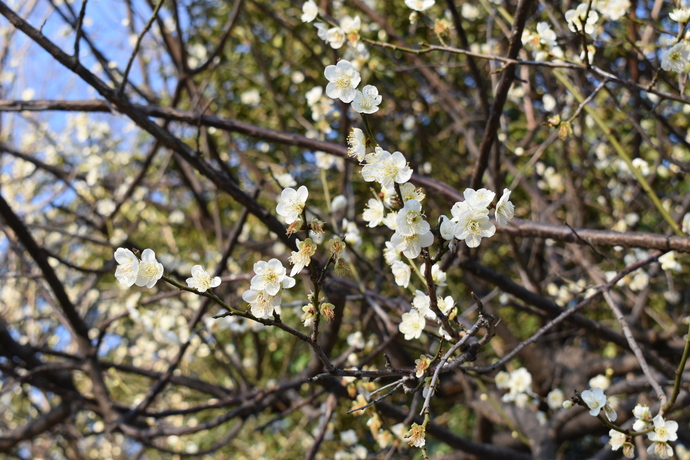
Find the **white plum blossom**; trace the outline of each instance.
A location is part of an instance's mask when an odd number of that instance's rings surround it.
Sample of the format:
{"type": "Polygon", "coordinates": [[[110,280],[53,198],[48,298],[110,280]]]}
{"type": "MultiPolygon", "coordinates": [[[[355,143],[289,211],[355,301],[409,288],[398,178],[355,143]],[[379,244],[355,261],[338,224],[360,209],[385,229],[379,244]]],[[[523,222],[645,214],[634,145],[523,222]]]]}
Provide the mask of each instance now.
{"type": "Polygon", "coordinates": [[[504,371],[500,371],[495,377],[495,383],[498,389],[506,389],[510,388],[510,375],[509,373],[504,371]]]}
{"type": "Polygon", "coordinates": [[[326,170],[330,169],[331,167],[335,165],[337,161],[336,157],[332,155],[322,151],[315,151],[314,154],[316,162],[316,166],[321,169],[326,170]]]}
{"type": "Polygon", "coordinates": [[[357,158],[357,160],[361,162],[364,158],[366,153],[366,140],[364,134],[362,130],[358,128],[353,128],[347,138],[348,150],[348,156],[357,158]]]}
{"type": "Polygon", "coordinates": [[[593,8],[589,10],[589,14],[586,13],[590,6],[586,3],[580,3],[577,8],[566,11],[565,16],[569,29],[573,32],[577,32],[583,30],[583,19],[585,19],[584,24],[584,33],[592,35],[594,32],[594,25],[598,21],[599,17],[598,13],[593,8]]]}
{"type": "Polygon", "coordinates": [[[290,173],[284,173],[275,177],[279,185],[284,188],[293,187],[297,185],[296,181],[294,179],[290,173]]]}
{"type": "Polygon", "coordinates": [[[343,238],[350,246],[357,247],[362,244],[362,240],[359,229],[356,222],[352,221],[348,221],[345,217],[342,221],[342,227],[345,233],[343,238]]]}
{"type": "Polygon", "coordinates": [[[595,3],[596,9],[601,13],[604,18],[608,18],[614,21],[618,20],[626,14],[631,5],[629,0],[597,0],[595,3]]]}
{"type": "Polygon", "coordinates": [[[532,390],[532,375],[523,367],[513,371],[509,374],[504,372],[497,374],[496,379],[496,384],[499,389],[506,389],[510,391],[501,398],[505,402],[513,402],[520,407],[525,407],[532,401],[536,401],[536,396],[532,390]]]}
{"type": "Polygon", "coordinates": [[[412,236],[416,234],[424,234],[430,231],[430,225],[424,219],[424,215],[422,211],[422,207],[420,202],[416,200],[409,200],[405,202],[404,207],[398,211],[397,220],[397,232],[403,236],[412,236]]]}
{"type": "Polygon", "coordinates": [[[592,388],[600,388],[605,391],[610,387],[611,383],[610,379],[606,376],[602,374],[598,374],[598,375],[594,377],[589,380],[588,385],[592,388]]]}
{"type": "Polygon", "coordinates": [[[324,73],[329,82],[326,88],[326,94],[333,99],[339,99],[343,102],[348,103],[352,102],[356,94],[356,88],[361,80],[360,74],[355,70],[350,62],[346,60],[341,60],[335,65],[331,65],[327,66],[324,73]]]}
{"type": "Polygon", "coordinates": [[[303,212],[308,196],[308,190],[305,186],[301,186],[296,190],[289,188],[284,189],[281,194],[280,201],[276,207],[276,211],[280,216],[284,217],[286,223],[291,224],[297,220],[303,212]]]}
{"type": "Polygon", "coordinates": [[[402,315],[402,321],[399,326],[400,332],[404,334],[405,341],[406,340],[418,339],[421,335],[426,324],[426,318],[419,311],[414,308],[402,315]]]}
{"type": "MultiPolygon", "coordinates": [[[[421,188],[416,188],[413,184],[409,183],[400,184],[400,189],[404,202],[411,200],[416,200],[420,202],[424,200],[425,196],[421,188]]],[[[392,196],[396,194],[395,188],[390,189],[384,189],[384,194],[385,192],[387,198],[392,196]]]]}
{"type": "MultiPolygon", "coordinates": [[[[447,275],[441,268],[438,264],[434,264],[431,271],[433,282],[438,286],[446,286],[447,275]]],[[[420,267],[420,271],[423,275],[426,269],[426,265],[424,262],[420,267]]]]}
{"type": "Polygon", "coordinates": [[[559,389],[555,389],[548,393],[547,398],[547,404],[552,410],[556,410],[561,408],[564,401],[565,400],[563,391],[559,389]]]}
{"type": "Polygon", "coordinates": [[[316,251],[316,245],[310,237],[301,242],[298,238],[296,242],[298,249],[297,253],[294,250],[289,258],[289,262],[294,265],[290,273],[290,277],[292,277],[296,274],[300,273],[304,267],[309,266],[312,257],[316,251]]]}
{"type": "Polygon", "coordinates": [[[686,71],[686,66],[690,58],[690,47],[685,41],[681,41],[670,48],[661,52],[661,69],[668,71],[673,71],[677,73],[682,73],[686,71]]]}
{"type": "Polygon", "coordinates": [[[285,268],[280,260],[273,258],[267,262],[263,261],[256,262],[254,265],[254,271],[256,275],[251,279],[251,290],[264,291],[270,296],[274,296],[278,294],[282,288],[288,289],[294,286],[295,282],[294,278],[288,277],[285,268]]]}
{"type": "Polygon", "coordinates": [[[418,425],[417,423],[413,423],[409,431],[408,431],[403,439],[406,442],[411,446],[420,448],[425,445],[425,429],[424,425],[418,425]]]}
{"type": "Polygon", "coordinates": [[[396,229],[397,231],[397,213],[396,211],[392,211],[387,214],[386,215],[383,220],[383,224],[391,230],[395,231],[396,229]]]}
{"type": "Polygon", "coordinates": [[[454,237],[454,235],[456,224],[457,223],[447,218],[447,216],[443,215],[439,218],[441,222],[440,225],[440,233],[442,238],[448,241],[452,240],[454,237]]]}
{"type": "Polygon", "coordinates": [[[436,315],[430,308],[430,297],[420,290],[416,290],[415,296],[413,300],[412,305],[424,316],[431,319],[436,319],[436,315]]]}
{"type": "Polygon", "coordinates": [[[508,226],[509,221],[514,218],[514,205],[509,200],[511,192],[509,189],[504,189],[503,194],[499,200],[496,206],[495,211],[495,217],[498,225],[504,228],[508,226]]]}
{"type": "Polygon", "coordinates": [[[411,259],[413,259],[419,256],[423,247],[427,247],[433,244],[434,238],[432,231],[429,231],[423,234],[415,234],[411,236],[404,236],[397,232],[391,237],[391,242],[396,249],[411,259]]]}
{"type": "Polygon", "coordinates": [[[446,296],[445,298],[438,296],[437,301],[437,305],[441,312],[448,315],[455,305],[454,299],[450,296],[446,296]]]}
{"type": "Polygon", "coordinates": [[[312,0],[309,0],[303,4],[302,9],[303,15],[302,13],[301,20],[306,23],[312,22],[317,16],[318,14],[318,8],[316,3],[312,0]]]}
{"type": "Polygon", "coordinates": [[[138,286],[145,286],[149,289],[153,287],[156,283],[163,275],[164,269],[163,265],[156,260],[155,253],[152,249],[145,249],[142,253],[141,262],[140,260],[137,276],[135,283],[138,286]]]}
{"type": "Polygon", "coordinates": [[[524,29],[521,39],[524,46],[534,52],[535,60],[540,61],[544,61],[548,57],[549,51],[557,47],[557,34],[552,30],[547,22],[538,22],[535,34],[526,29],[524,29]]]}
{"type": "Polygon", "coordinates": [[[116,269],[115,276],[121,284],[130,287],[134,284],[137,279],[139,268],[139,261],[131,250],[124,248],[118,248],[115,252],[114,257],[118,264],[116,269]]]}
{"type": "Polygon", "coordinates": [[[464,240],[468,247],[475,248],[479,246],[482,238],[487,238],[491,237],[495,234],[496,228],[490,221],[488,215],[488,211],[476,210],[469,210],[464,212],[459,216],[455,231],[455,237],[459,240],[464,240]]]}
{"type": "Polygon", "coordinates": [[[362,169],[362,175],[365,181],[370,182],[375,181],[381,184],[385,188],[392,188],[395,183],[402,184],[407,182],[411,177],[412,173],[403,154],[397,151],[392,154],[389,152],[377,147],[374,154],[370,154],[366,156],[367,163],[362,169]]]}
{"type": "Polygon", "coordinates": [[[581,397],[590,410],[589,413],[593,416],[598,416],[600,412],[604,407],[607,403],[607,399],[602,389],[597,387],[590,390],[586,390],[582,392],[581,397]]]}
{"type": "Polygon", "coordinates": [[[361,21],[359,16],[355,16],[353,19],[351,16],[346,15],[341,18],[340,24],[340,28],[349,42],[351,46],[356,47],[358,43],[359,37],[359,31],[361,27],[361,21]]]}
{"type": "Polygon", "coordinates": [[[191,270],[192,277],[186,279],[186,282],[189,287],[195,289],[199,292],[205,292],[210,289],[219,286],[221,283],[221,278],[217,276],[212,278],[203,268],[201,265],[194,265],[191,270]]]}
{"type": "Polygon", "coordinates": [[[347,207],[347,198],[343,195],[336,195],[331,202],[331,214],[338,214],[344,211],[347,207]]]}
{"type": "Polygon", "coordinates": [[[419,12],[423,12],[431,7],[435,4],[435,0],[405,0],[405,3],[409,8],[419,12]]]}
{"type": "Polygon", "coordinates": [[[674,251],[671,251],[661,256],[660,256],[658,260],[663,270],[668,270],[681,271],[682,267],[680,263],[675,260],[675,255],[674,251]]]}
{"type": "Polygon", "coordinates": [[[531,391],[532,380],[532,376],[526,368],[522,367],[510,373],[510,381],[509,388],[512,393],[526,393],[531,391]]]}
{"type": "Polygon", "coordinates": [[[646,434],[652,443],[646,451],[663,459],[673,456],[673,450],[667,442],[677,440],[678,423],[674,421],[665,421],[660,413],[653,420],[654,426],[654,430],[646,434]]]}
{"type": "Polygon", "coordinates": [[[379,200],[374,198],[370,198],[367,204],[367,207],[364,211],[362,217],[364,221],[368,222],[368,226],[372,228],[376,227],[382,224],[384,217],[385,211],[383,203],[379,200]]]}
{"type": "Polygon", "coordinates": [[[613,429],[612,428],[609,432],[610,439],[609,442],[613,451],[617,451],[622,447],[624,456],[630,458],[634,458],[634,446],[628,442],[627,437],[625,434],[613,429]]]}
{"type": "Polygon", "coordinates": [[[388,265],[393,265],[396,261],[400,261],[400,251],[396,250],[391,242],[387,241],[385,244],[384,253],[384,257],[388,265]]]}
{"type": "Polygon", "coordinates": [[[669,18],[677,22],[682,23],[687,23],[690,19],[690,8],[685,7],[683,8],[678,8],[674,9],[670,14],[669,12],[669,18]]]}
{"type": "Polygon", "coordinates": [[[251,313],[258,318],[269,318],[273,313],[276,308],[280,306],[282,300],[280,295],[271,295],[261,290],[249,289],[244,292],[242,296],[243,300],[250,304],[251,308],[251,313]]]}
{"type": "Polygon", "coordinates": [[[651,412],[648,406],[644,405],[636,405],[633,410],[633,414],[636,419],[632,427],[634,431],[644,431],[649,425],[652,421],[652,417],[651,412]]]}
{"type": "Polygon", "coordinates": [[[557,43],[557,36],[555,32],[550,27],[549,23],[545,22],[538,22],[537,25],[536,31],[539,38],[539,42],[544,45],[549,49],[555,47],[557,43]]]}
{"type": "Polygon", "coordinates": [[[475,191],[474,189],[468,188],[462,193],[465,199],[465,203],[472,209],[484,209],[488,207],[495,197],[495,192],[489,190],[484,188],[475,191]]]}
{"type": "Polygon", "coordinates": [[[243,104],[248,105],[254,107],[258,105],[261,101],[261,97],[259,91],[255,89],[243,92],[240,96],[240,99],[243,104]]]}
{"type": "Polygon", "coordinates": [[[364,349],[366,345],[366,342],[361,331],[357,331],[348,335],[347,340],[348,345],[358,349],[364,349]]]}
{"type": "Polygon", "coordinates": [[[411,270],[408,265],[401,261],[396,261],[392,264],[391,269],[395,279],[396,284],[402,287],[406,288],[409,284],[411,274],[411,270]]]}
{"type": "Polygon", "coordinates": [[[382,97],[375,86],[371,85],[366,85],[361,92],[357,91],[352,104],[354,110],[359,113],[371,114],[377,112],[379,109],[378,105],[382,102],[382,97]]]}
{"type": "Polygon", "coordinates": [[[340,49],[345,43],[347,37],[344,31],[339,27],[330,27],[326,32],[325,37],[325,41],[328,42],[333,49],[340,49]]]}
{"type": "Polygon", "coordinates": [[[343,443],[348,446],[351,446],[356,444],[358,440],[356,432],[354,429],[350,429],[340,433],[340,438],[343,443]]]}

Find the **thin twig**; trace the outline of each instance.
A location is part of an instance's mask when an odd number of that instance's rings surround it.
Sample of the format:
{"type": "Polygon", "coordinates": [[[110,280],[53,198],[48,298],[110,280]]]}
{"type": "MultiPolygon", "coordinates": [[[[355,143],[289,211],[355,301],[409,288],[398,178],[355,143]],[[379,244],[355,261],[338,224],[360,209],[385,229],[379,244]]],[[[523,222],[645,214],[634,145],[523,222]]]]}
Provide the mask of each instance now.
{"type": "Polygon", "coordinates": [[[155,20],[165,0],[160,0],[160,1],[154,10],[151,17],[137,38],[134,48],[128,62],[125,70],[123,74],[122,81],[118,90],[118,96],[121,96],[123,94],[133,62],[138,52],[143,37],[150,28],[155,20]]]}

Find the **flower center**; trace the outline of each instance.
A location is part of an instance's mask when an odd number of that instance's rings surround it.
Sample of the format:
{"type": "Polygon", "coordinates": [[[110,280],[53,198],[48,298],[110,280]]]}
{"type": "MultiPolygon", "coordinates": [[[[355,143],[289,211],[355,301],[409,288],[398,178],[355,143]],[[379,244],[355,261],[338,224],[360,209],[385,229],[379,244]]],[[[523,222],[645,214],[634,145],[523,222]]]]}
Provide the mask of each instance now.
{"type": "Polygon", "coordinates": [[[347,75],[340,75],[335,82],[337,88],[341,90],[345,90],[350,87],[351,83],[351,77],[347,75]]]}
{"type": "Polygon", "coordinates": [[[149,264],[144,264],[140,265],[140,270],[144,275],[144,276],[148,278],[152,278],[156,276],[158,271],[158,266],[157,268],[156,264],[148,263],[149,264]]]}

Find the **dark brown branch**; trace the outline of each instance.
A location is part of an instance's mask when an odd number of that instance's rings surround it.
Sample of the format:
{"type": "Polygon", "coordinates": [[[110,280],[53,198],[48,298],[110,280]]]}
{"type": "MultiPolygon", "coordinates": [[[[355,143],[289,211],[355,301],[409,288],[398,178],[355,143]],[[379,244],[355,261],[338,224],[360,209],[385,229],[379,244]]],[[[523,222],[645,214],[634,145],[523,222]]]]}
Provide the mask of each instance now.
{"type": "MultiPolygon", "coordinates": [[[[505,102],[506,102],[509,90],[515,78],[515,65],[509,63],[503,70],[501,79],[496,90],[495,98],[491,108],[489,116],[479,149],[479,156],[475,164],[473,175],[471,182],[471,188],[476,189],[480,188],[482,184],[482,177],[488,165],[491,148],[494,142],[505,102]]],[[[521,39],[527,17],[528,17],[531,4],[531,0],[521,0],[518,5],[512,32],[507,57],[515,60],[522,45],[521,39]]]]}
{"type": "Polygon", "coordinates": [[[41,416],[34,419],[24,425],[6,433],[0,437],[0,452],[7,452],[18,443],[24,440],[31,439],[52,428],[67,419],[71,413],[69,402],[63,402],[41,416]]]}

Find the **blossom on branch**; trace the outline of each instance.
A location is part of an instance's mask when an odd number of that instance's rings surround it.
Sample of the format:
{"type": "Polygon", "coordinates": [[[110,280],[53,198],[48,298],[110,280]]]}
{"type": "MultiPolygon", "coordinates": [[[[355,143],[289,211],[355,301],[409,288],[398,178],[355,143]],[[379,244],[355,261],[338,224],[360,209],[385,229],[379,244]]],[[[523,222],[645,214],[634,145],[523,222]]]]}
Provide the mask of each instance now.
{"type": "Polygon", "coordinates": [[[495,217],[498,225],[504,228],[508,226],[509,221],[514,218],[514,205],[509,200],[511,191],[507,189],[504,189],[503,194],[499,200],[496,206],[495,211],[495,217]]]}
{"type": "Polygon", "coordinates": [[[629,441],[627,436],[619,431],[612,429],[609,432],[611,448],[614,451],[619,450],[622,446],[623,450],[623,455],[628,458],[634,458],[634,447],[629,441]]]}
{"type": "Polygon", "coordinates": [[[423,12],[431,7],[435,4],[435,0],[405,0],[405,3],[409,8],[419,12],[423,12]]]}
{"type": "Polygon", "coordinates": [[[423,314],[420,313],[416,308],[412,308],[409,312],[404,313],[402,316],[402,321],[399,326],[400,332],[404,334],[405,341],[406,340],[418,339],[421,335],[426,324],[426,320],[423,314]]]}
{"type": "Polygon", "coordinates": [[[398,260],[393,263],[391,267],[392,272],[394,276],[396,284],[403,287],[407,288],[409,284],[411,274],[411,270],[409,266],[403,262],[398,260]]]}
{"type": "Polygon", "coordinates": [[[397,250],[401,252],[407,257],[413,259],[419,256],[422,248],[427,247],[432,245],[434,241],[433,233],[430,230],[422,234],[414,234],[410,236],[404,236],[397,232],[391,237],[391,242],[395,248],[397,250]]]}
{"type": "Polygon", "coordinates": [[[302,9],[303,15],[302,13],[301,20],[306,23],[312,22],[317,16],[318,14],[318,6],[313,0],[309,0],[303,4],[302,9]]]}
{"type": "Polygon", "coordinates": [[[673,71],[677,73],[682,73],[686,71],[686,67],[690,59],[690,47],[687,42],[681,41],[670,48],[661,52],[661,69],[669,71],[673,71]]]}
{"type": "Polygon", "coordinates": [[[599,18],[598,13],[592,9],[590,7],[587,3],[582,3],[577,6],[577,8],[566,11],[565,18],[568,24],[568,28],[575,33],[584,30],[585,33],[591,35],[594,33],[594,26],[599,18]]]}
{"type": "Polygon", "coordinates": [[[271,295],[266,293],[265,291],[253,289],[249,289],[242,294],[242,299],[251,305],[251,313],[258,318],[269,318],[273,313],[276,308],[280,306],[282,299],[280,295],[271,295]]]}
{"type": "Polygon", "coordinates": [[[121,284],[130,287],[136,282],[139,269],[139,261],[131,250],[123,248],[118,248],[115,252],[114,257],[118,264],[116,269],[115,276],[121,284]]]}
{"type": "Polygon", "coordinates": [[[196,265],[192,267],[191,272],[192,277],[186,279],[186,282],[189,287],[197,290],[197,291],[202,293],[221,284],[221,278],[217,276],[212,278],[202,267],[201,265],[196,265]]]}
{"type": "Polygon", "coordinates": [[[677,22],[682,23],[687,23],[690,19],[690,8],[685,7],[683,8],[678,8],[674,9],[670,14],[669,12],[669,18],[677,22]]]}
{"type": "Polygon", "coordinates": [[[309,266],[312,257],[316,251],[317,245],[313,242],[310,237],[303,241],[297,240],[296,243],[298,248],[297,252],[292,252],[288,262],[294,265],[290,273],[291,277],[301,272],[304,267],[309,266]]]}
{"type": "Polygon", "coordinates": [[[379,200],[374,198],[370,198],[367,204],[367,207],[364,211],[362,215],[363,220],[367,222],[369,227],[372,228],[379,226],[383,222],[384,216],[385,211],[383,203],[379,200]]]}
{"type": "Polygon", "coordinates": [[[288,289],[294,286],[295,282],[294,278],[288,277],[285,269],[280,260],[274,258],[267,262],[261,261],[254,263],[254,271],[256,274],[251,280],[251,289],[259,291],[265,291],[268,295],[273,296],[277,295],[282,288],[288,289]]]}
{"type": "Polygon", "coordinates": [[[653,420],[654,426],[654,430],[646,434],[652,443],[646,451],[663,459],[673,456],[673,450],[667,442],[677,440],[678,423],[674,421],[665,421],[661,414],[658,414],[653,420]]]}
{"type": "Polygon", "coordinates": [[[420,202],[416,200],[409,200],[405,202],[404,207],[399,211],[396,219],[397,223],[397,232],[403,236],[412,236],[416,234],[424,234],[430,231],[430,225],[424,219],[424,215],[422,211],[422,207],[420,202]]]}
{"type": "Polygon", "coordinates": [[[378,107],[382,100],[382,96],[378,94],[378,89],[372,85],[366,85],[361,92],[357,90],[352,105],[354,110],[359,113],[371,114],[376,112],[380,109],[378,107]]]}
{"type": "Polygon", "coordinates": [[[286,223],[291,224],[297,220],[303,212],[308,196],[308,190],[305,186],[301,186],[296,192],[293,188],[285,188],[281,194],[280,201],[277,206],[276,209],[277,214],[284,217],[286,223]]]}
{"type": "Polygon", "coordinates": [[[145,249],[142,253],[142,255],[135,284],[138,286],[145,286],[150,289],[154,286],[159,279],[163,276],[164,270],[163,265],[156,260],[155,253],[152,249],[145,249]]]}
{"type": "Polygon", "coordinates": [[[402,153],[397,151],[392,154],[389,152],[377,147],[374,153],[366,156],[367,163],[362,169],[362,175],[365,181],[370,182],[375,181],[381,184],[385,188],[392,188],[395,183],[402,184],[410,180],[412,173],[411,168],[407,165],[407,161],[402,153]]]}
{"type": "Polygon", "coordinates": [[[490,222],[487,210],[469,210],[460,214],[455,230],[455,237],[459,240],[464,240],[468,247],[475,248],[479,246],[482,238],[488,238],[494,235],[496,230],[495,226],[490,222]]]}
{"type": "Polygon", "coordinates": [[[326,67],[324,74],[329,81],[326,90],[326,94],[333,99],[339,99],[343,102],[348,103],[352,102],[356,94],[356,88],[361,80],[360,74],[355,70],[350,62],[346,60],[341,60],[335,65],[330,65],[326,67]]]}

